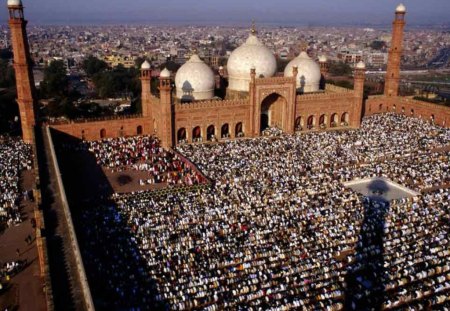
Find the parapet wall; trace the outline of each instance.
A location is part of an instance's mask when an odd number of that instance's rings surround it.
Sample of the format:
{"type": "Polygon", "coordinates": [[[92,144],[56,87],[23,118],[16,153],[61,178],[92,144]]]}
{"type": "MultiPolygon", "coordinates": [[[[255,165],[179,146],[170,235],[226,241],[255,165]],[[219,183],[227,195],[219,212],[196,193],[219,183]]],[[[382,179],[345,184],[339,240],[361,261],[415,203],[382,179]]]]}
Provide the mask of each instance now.
{"type": "Polygon", "coordinates": [[[346,88],[338,86],[331,84],[326,84],[325,87],[325,92],[338,93],[352,93],[355,92],[351,89],[346,88]]]}
{"type": "Polygon", "coordinates": [[[395,112],[409,116],[418,117],[429,121],[433,121],[438,125],[449,128],[450,126],[450,107],[417,100],[407,97],[387,97],[383,95],[379,96],[371,96],[366,100],[364,110],[364,116],[388,112],[395,112]]]}
{"type": "Polygon", "coordinates": [[[121,118],[89,119],[73,121],[66,123],[50,124],[50,127],[67,134],[80,139],[91,140],[98,140],[102,138],[110,138],[124,136],[145,135],[149,135],[153,134],[154,126],[152,121],[148,118],[134,116],[130,118],[121,118]]]}

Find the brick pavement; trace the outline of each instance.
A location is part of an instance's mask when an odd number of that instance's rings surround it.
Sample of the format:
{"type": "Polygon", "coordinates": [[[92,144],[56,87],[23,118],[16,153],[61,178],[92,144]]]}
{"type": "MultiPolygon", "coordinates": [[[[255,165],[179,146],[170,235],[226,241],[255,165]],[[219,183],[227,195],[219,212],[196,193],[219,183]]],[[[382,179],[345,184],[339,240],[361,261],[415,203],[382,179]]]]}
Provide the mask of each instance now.
{"type": "MultiPolygon", "coordinates": [[[[9,261],[24,260],[28,262],[27,266],[15,276],[11,278],[10,283],[11,287],[8,291],[0,296],[0,310],[3,310],[11,304],[18,305],[19,310],[32,310],[34,311],[47,310],[43,285],[43,281],[40,275],[38,254],[35,240],[35,233],[30,221],[34,214],[34,202],[24,200],[21,202],[22,214],[24,221],[18,225],[6,229],[0,236],[0,262],[4,263],[9,261]],[[24,241],[29,234],[33,237],[33,242],[29,245],[24,241]],[[20,256],[17,255],[16,249],[20,249],[20,256]]],[[[21,181],[23,189],[30,190],[34,181],[34,177],[32,171],[23,171],[21,181]]]]}

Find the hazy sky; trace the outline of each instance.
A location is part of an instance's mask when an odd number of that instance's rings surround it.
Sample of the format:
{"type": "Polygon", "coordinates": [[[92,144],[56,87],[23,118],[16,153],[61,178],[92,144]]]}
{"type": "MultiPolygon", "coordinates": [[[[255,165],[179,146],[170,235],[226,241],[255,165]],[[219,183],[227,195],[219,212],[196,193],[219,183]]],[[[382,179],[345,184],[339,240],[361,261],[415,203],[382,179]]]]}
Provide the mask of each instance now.
{"type": "MultiPolygon", "coordinates": [[[[158,0],[23,0],[26,11],[26,16],[31,24],[50,24],[57,23],[62,24],[85,23],[144,23],[148,24],[167,23],[173,23],[200,24],[204,23],[223,24],[237,24],[250,23],[250,19],[255,19],[258,24],[271,23],[310,25],[351,24],[389,24],[396,6],[401,0],[158,0]]],[[[407,20],[409,24],[450,24],[450,0],[403,0],[408,10],[407,20]]],[[[7,18],[6,0],[1,0],[4,8],[0,10],[0,22],[5,23],[7,18]]]]}

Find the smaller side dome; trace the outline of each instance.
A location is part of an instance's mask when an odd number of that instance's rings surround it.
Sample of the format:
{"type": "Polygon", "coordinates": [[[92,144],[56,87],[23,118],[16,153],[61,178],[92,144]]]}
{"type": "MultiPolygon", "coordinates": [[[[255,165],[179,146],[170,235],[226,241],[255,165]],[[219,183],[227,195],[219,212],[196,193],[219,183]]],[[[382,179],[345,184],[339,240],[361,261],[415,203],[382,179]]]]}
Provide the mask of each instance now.
{"type": "Polygon", "coordinates": [[[313,92],[317,92],[320,88],[320,82],[322,76],[320,70],[320,66],[315,61],[311,59],[305,51],[302,51],[299,56],[298,56],[289,62],[284,71],[284,77],[293,77],[293,68],[296,67],[298,68],[298,72],[296,82],[297,86],[297,90],[303,93],[313,92]]]}
{"type": "Polygon", "coordinates": [[[7,3],[8,6],[22,6],[22,1],[20,0],[8,0],[7,3]]]}
{"type": "Polygon", "coordinates": [[[166,68],[164,68],[160,73],[160,78],[170,78],[171,74],[171,72],[166,68]]]}
{"type": "Polygon", "coordinates": [[[141,68],[141,69],[146,70],[151,69],[151,67],[150,63],[146,60],[142,63],[141,68]]]}
{"type": "Polygon", "coordinates": [[[396,9],[396,13],[406,13],[406,8],[404,4],[400,3],[397,7],[396,9]]]}
{"type": "Polygon", "coordinates": [[[188,101],[199,100],[207,100],[214,97],[215,81],[214,73],[210,67],[201,60],[197,54],[194,54],[188,61],[179,68],[175,76],[176,93],[176,97],[182,100],[188,101]]]}
{"type": "Polygon", "coordinates": [[[364,62],[361,61],[357,63],[356,68],[359,69],[365,69],[366,67],[364,62]]]}

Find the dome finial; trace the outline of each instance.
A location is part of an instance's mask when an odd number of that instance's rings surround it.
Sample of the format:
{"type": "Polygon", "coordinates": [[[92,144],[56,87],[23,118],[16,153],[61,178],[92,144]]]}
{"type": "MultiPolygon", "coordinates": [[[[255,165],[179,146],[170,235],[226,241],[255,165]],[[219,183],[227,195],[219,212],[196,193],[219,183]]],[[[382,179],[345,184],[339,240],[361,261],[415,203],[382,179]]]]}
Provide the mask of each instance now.
{"type": "Polygon", "coordinates": [[[253,18],[252,23],[251,30],[251,34],[256,35],[257,31],[256,30],[255,20],[253,18]]]}
{"type": "Polygon", "coordinates": [[[307,42],[305,41],[303,42],[301,42],[299,46],[300,46],[300,52],[307,52],[308,50],[308,46],[309,46],[307,42]]]}

